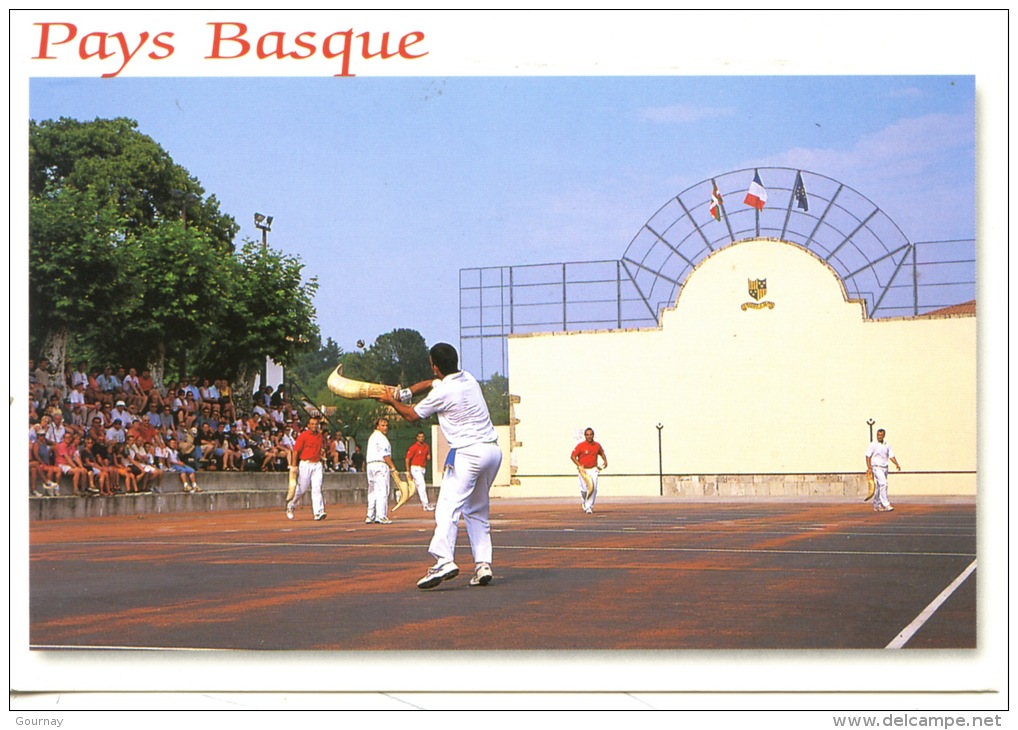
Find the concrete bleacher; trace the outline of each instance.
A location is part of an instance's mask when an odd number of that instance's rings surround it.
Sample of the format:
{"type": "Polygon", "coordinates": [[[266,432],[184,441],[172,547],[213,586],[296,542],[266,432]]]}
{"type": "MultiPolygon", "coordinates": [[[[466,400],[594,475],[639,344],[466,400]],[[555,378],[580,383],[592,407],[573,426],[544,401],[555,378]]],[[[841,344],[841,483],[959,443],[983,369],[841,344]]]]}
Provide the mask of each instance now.
{"type": "MultiPolygon", "coordinates": [[[[284,508],[288,477],[286,472],[263,473],[259,472],[199,472],[197,476],[202,493],[186,493],[177,475],[164,475],[160,493],[121,494],[111,497],[89,496],[75,496],[67,479],[61,479],[60,496],[29,497],[29,519],[41,520],[183,512],[202,512],[265,508],[284,508]]],[[[323,477],[323,493],[327,504],[367,504],[367,484],[365,472],[357,473],[326,473],[323,477]]],[[[302,499],[302,505],[310,505],[310,494],[302,499]]],[[[437,496],[437,488],[429,488],[429,494],[437,496]]]]}

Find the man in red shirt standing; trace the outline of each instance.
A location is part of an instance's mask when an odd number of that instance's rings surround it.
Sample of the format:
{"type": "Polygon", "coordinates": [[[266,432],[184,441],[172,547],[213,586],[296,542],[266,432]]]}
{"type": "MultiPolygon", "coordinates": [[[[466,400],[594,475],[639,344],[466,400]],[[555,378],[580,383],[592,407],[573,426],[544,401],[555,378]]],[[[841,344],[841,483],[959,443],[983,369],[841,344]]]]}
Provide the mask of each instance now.
{"type": "Polygon", "coordinates": [[[572,452],[571,457],[579,472],[579,482],[583,511],[591,515],[596,497],[599,471],[607,468],[607,458],[601,445],[594,440],[594,430],[588,427],[584,432],[584,440],[577,445],[572,452]],[[603,463],[599,468],[598,464],[599,458],[603,463]]]}
{"type": "Polygon", "coordinates": [[[298,435],[293,450],[293,458],[298,469],[297,486],[294,498],[286,504],[286,514],[288,519],[294,519],[294,509],[310,486],[312,494],[312,504],[314,519],[318,521],[326,519],[324,499],[322,492],[323,471],[322,462],[324,454],[324,438],[321,432],[319,419],[313,417],[308,421],[307,428],[298,435]]]}
{"type": "Polygon", "coordinates": [[[425,511],[433,511],[434,507],[430,505],[425,481],[426,467],[430,457],[430,447],[425,441],[425,435],[423,431],[417,431],[416,440],[408,449],[405,457],[406,469],[411,479],[413,479],[425,511]]]}

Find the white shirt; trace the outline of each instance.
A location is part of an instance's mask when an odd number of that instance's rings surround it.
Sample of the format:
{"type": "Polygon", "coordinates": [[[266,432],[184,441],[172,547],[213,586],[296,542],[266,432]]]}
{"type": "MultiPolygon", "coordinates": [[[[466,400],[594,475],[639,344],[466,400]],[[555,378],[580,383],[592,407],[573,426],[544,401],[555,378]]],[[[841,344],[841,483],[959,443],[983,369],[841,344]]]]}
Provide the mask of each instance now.
{"type": "Polygon", "coordinates": [[[880,467],[888,467],[890,459],[895,456],[888,443],[884,442],[874,441],[869,445],[865,455],[870,458],[870,465],[880,467]]]}
{"type": "Polygon", "coordinates": [[[460,371],[444,377],[440,382],[436,382],[428,396],[413,408],[422,420],[437,413],[440,427],[450,448],[462,448],[479,443],[497,443],[497,433],[492,423],[480,386],[474,377],[465,371],[460,371]]]}
{"type": "Polygon", "coordinates": [[[385,462],[386,457],[391,457],[391,446],[389,441],[386,436],[376,429],[369,438],[367,446],[366,459],[366,463],[379,462],[385,462]]]}

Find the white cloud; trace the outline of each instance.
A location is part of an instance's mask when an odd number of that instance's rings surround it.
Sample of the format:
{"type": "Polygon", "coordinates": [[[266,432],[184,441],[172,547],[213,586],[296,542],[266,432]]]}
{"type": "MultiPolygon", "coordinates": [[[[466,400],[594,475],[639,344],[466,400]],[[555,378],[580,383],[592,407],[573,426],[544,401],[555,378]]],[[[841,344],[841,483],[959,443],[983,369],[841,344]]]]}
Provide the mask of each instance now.
{"type": "Polygon", "coordinates": [[[842,182],[869,198],[894,220],[912,240],[974,235],[975,173],[975,129],[970,114],[939,114],[903,119],[881,130],[861,137],[847,150],[794,148],[764,160],[752,160],[746,166],[772,166],[795,167],[819,172],[842,182]]]}

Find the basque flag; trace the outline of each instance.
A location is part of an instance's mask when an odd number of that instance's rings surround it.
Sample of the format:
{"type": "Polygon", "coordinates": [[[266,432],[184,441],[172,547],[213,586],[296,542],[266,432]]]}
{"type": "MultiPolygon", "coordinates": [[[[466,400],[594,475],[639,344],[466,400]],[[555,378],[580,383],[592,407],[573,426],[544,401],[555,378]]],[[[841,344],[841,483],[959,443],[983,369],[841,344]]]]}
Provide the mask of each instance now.
{"type": "Polygon", "coordinates": [[[743,203],[760,210],[764,208],[767,198],[767,193],[763,185],[757,170],[754,170],[754,177],[743,203]]]}
{"type": "Polygon", "coordinates": [[[711,195],[710,212],[711,216],[717,221],[721,221],[721,204],[723,199],[716,185],[714,183],[711,195]]]}
{"type": "Polygon", "coordinates": [[[797,207],[807,213],[809,209],[808,199],[801,172],[797,172],[795,183],[793,189],[793,194],[797,207]]]}

